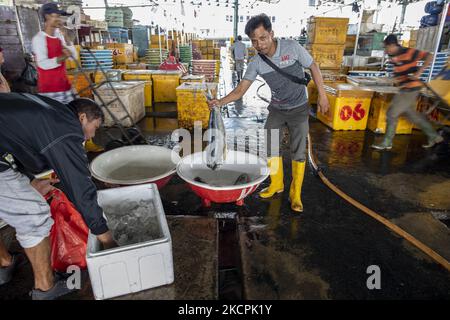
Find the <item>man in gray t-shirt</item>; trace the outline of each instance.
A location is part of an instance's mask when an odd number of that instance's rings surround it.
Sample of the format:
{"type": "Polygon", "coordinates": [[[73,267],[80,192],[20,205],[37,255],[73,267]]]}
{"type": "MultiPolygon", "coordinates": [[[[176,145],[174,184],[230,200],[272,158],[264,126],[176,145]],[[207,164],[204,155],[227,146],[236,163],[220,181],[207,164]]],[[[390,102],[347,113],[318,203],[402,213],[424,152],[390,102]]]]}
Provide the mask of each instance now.
{"type": "Polygon", "coordinates": [[[242,37],[239,35],[236,40],[232,47],[232,51],[235,63],[235,70],[237,74],[237,79],[239,83],[242,79],[242,76],[244,67],[245,59],[247,55],[247,51],[246,46],[242,41],[242,37]]]}
{"type": "Polygon", "coordinates": [[[319,69],[308,52],[299,44],[292,40],[285,40],[275,39],[270,20],[267,15],[261,14],[250,19],[245,28],[245,32],[250,38],[254,47],[259,53],[249,61],[244,78],[231,93],[219,100],[213,100],[209,102],[210,106],[216,105],[221,106],[242,98],[258,74],[266,81],[272,92],[272,96],[269,108],[269,115],[265,125],[267,140],[266,144],[269,157],[268,162],[271,180],[270,186],[260,192],[260,197],[267,198],[284,191],[282,160],[278,150],[270,150],[272,130],[281,130],[285,125],[289,129],[293,179],[290,188],[289,198],[292,210],[298,212],[303,212],[303,205],[301,201],[301,190],[304,176],[306,155],[306,139],[309,129],[308,123],[309,107],[307,101],[306,86],[296,83],[282,75],[267,64],[259,55],[264,55],[279,68],[285,72],[300,78],[304,78],[304,68],[309,68],[318,90],[318,110],[323,113],[327,113],[329,109],[329,103],[323,85],[323,80],[319,69]]]}

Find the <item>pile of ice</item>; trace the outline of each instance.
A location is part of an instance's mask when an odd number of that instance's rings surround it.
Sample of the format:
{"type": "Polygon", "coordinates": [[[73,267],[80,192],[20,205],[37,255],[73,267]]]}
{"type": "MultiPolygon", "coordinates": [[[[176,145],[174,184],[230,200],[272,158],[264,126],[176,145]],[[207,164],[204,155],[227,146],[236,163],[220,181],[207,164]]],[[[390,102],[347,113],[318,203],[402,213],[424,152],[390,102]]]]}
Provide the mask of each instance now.
{"type": "Polygon", "coordinates": [[[103,209],[107,218],[107,221],[109,228],[113,233],[113,237],[120,246],[124,246],[148,241],[160,238],[162,238],[162,233],[158,221],[156,208],[151,200],[140,200],[139,202],[135,201],[125,201],[121,204],[117,206],[105,207],[103,209]]]}

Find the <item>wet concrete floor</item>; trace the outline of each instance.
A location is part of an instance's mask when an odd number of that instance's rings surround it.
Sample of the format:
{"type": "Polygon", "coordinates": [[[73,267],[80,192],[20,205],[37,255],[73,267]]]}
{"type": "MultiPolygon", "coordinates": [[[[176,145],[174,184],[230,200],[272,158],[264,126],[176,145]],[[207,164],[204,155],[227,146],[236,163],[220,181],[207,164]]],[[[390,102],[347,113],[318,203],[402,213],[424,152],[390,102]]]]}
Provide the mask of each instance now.
{"type": "MultiPolygon", "coordinates": [[[[168,299],[383,299],[450,299],[450,273],[407,242],[342,199],[324,185],[307,165],[302,196],[305,211],[300,214],[291,211],[288,200],[288,188],[291,177],[289,147],[286,142],[282,147],[285,172],[285,192],[267,200],[262,200],[255,193],[247,197],[243,206],[232,204],[215,204],[210,208],[203,208],[200,200],[179,177],[175,176],[160,192],[166,214],[171,222],[171,216],[192,216],[217,221],[217,227],[205,228],[204,220],[190,220],[188,230],[195,230],[197,221],[200,226],[193,238],[200,243],[202,238],[208,238],[209,242],[203,249],[196,246],[175,245],[185,224],[169,224],[174,242],[175,289],[154,289],[130,298],[157,299],[162,297],[168,299]],[[368,290],[368,266],[379,266],[381,273],[381,290],[368,290]],[[199,271],[199,267],[209,270],[204,277],[188,278],[199,271]],[[189,279],[194,287],[188,288],[176,279],[189,279]],[[219,277],[212,270],[214,263],[219,277]],[[211,240],[217,234],[218,243],[211,240]],[[191,260],[193,253],[200,258],[191,260]]],[[[333,131],[313,118],[310,122],[313,152],[325,175],[342,190],[365,205],[406,230],[450,261],[449,201],[450,155],[447,134],[445,143],[431,150],[422,149],[425,138],[421,132],[415,130],[412,135],[395,136],[393,149],[388,152],[372,151],[369,145],[381,138],[369,131],[333,131]]],[[[224,119],[228,131],[237,128],[262,128],[267,114],[265,102],[259,99],[256,92],[262,83],[255,82],[244,99],[228,107],[229,118],[224,119]]],[[[148,117],[139,124],[145,135],[152,144],[174,147],[169,135],[178,127],[176,118],[148,117]]],[[[7,287],[0,288],[0,298],[24,298],[16,293],[16,286],[31,287],[31,271],[28,264],[7,287]]],[[[157,104],[152,111],[176,112],[175,104],[157,104]]],[[[228,72],[220,89],[226,93],[232,89],[228,72]]],[[[86,279],[86,288],[77,298],[92,299],[86,279]]],[[[258,92],[267,98],[271,95],[265,86],[258,92]]],[[[270,184],[267,179],[258,190],[270,184]]]]}
{"type": "MultiPolygon", "coordinates": [[[[215,218],[186,216],[168,216],[168,223],[172,240],[173,265],[174,269],[174,282],[168,285],[115,298],[119,300],[179,300],[196,299],[201,300],[218,298],[218,259],[217,255],[218,237],[218,224],[215,218]]],[[[0,287],[0,300],[20,299],[22,300],[29,299],[28,293],[33,285],[33,280],[31,267],[29,263],[19,269],[11,282],[0,287]]],[[[94,298],[87,270],[83,270],[82,274],[81,289],[72,294],[62,297],[66,300],[90,300],[94,298]]],[[[13,228],[7,227],[0,231],[0,237],[9,247],[11,251],[22,251],[15,238],[13,228]]]]}
{"type": "MultiPolygon", "coordinates": [[[[275,299],[450,299],[450,274],[408,243],[340,198],[325,186],[308,167],[303,188],[304,213],[296,214],[290,210],[287,191],[273,199],[261,200],[255,193],[247,197],[243,208],[232,204],[216,204],[209,208],[202,208],[200,200],[179,177],[175,177],[161,192],[166,214],[209,216],[219,218],[222,225],[219,248],[219,298],[275,299]],[[380,266],[381,273],[381,290],[368,290],[366,283],[368,277],[367,268],[372,265],[380,266]],[[238,254],[225,253],[235,250],[237,241],[238,254]],[[221,250],[221,246],[229,249],[221,250]]],[[[380,137],[368,131],[335,132],[311,117],[311,134],[314,155],[326,176],[345,192],[406,230],[446,258],[450,260],[450,233],[446,223],[449,217],[448,188],[450,169],[448,144],[431,150],[421,149],[425,139],[421,132],[396,137],[393,149],[389,152],[375,152],[368,147],[380,137]]],[[[234,105],[229,108],[230,117],[225,119],[227,133],[235,129],[259,129],[263,127],[264,112],[260,118],[248,116],[253,106],[243,104],[241,115],[236,109],[241,107],[234,105]]],[[[178,126],[172,119],[147,119],[143,131],[161,145],[170,146],[170,133],[178,126]]],[[[289,186],[291,173],[288,142],[282,146],[285,172],[285,186],[289,186]]],[[[261,187],[268,186],[268,179],[261,187]]]]}

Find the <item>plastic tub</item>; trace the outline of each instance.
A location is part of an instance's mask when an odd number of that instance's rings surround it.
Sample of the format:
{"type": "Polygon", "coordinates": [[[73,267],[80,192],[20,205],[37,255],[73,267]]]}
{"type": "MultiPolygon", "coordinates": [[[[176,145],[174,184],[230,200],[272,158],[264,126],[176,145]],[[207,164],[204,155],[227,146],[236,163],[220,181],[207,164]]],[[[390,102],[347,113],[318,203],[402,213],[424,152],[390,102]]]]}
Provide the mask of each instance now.
{"type": "Polygon", "coordinates": [[[110,185],[134,185],[148,183],[155,183],[160,188],[166,185],[175,173],[177,164],[180,160],[179,155],[170,149],[158,146],[140,145],[134,146],[127,146],[111,150],[100,155],[93,160],[90,167],[93,177],[101,181],[110,185]]]}
{"type": "Polygon", "coordinates": [[[220,203],[231,203],[235,202],[238,205],[243,205],[244,198],[253,193],[258,187],[269,175],[269,169],[266,161],[252,154],[239,151],[228,151],[225,162],[219,170],[214,171],[208,168],[206,164],[206,154],[202,152],[192,154],[185,157],[180,161],[177,167],[177,173],[202,200],[203,205],[207,207],[211,205],[211,202],[220,203]],[[233,182],[243,173],[249,174],[250,182],[244,184],[234,185],[233,182]],[[205,182],[195,181],[198,176],[205,182]],[[217,183],[220,179],[221,185],[217,183]]]}

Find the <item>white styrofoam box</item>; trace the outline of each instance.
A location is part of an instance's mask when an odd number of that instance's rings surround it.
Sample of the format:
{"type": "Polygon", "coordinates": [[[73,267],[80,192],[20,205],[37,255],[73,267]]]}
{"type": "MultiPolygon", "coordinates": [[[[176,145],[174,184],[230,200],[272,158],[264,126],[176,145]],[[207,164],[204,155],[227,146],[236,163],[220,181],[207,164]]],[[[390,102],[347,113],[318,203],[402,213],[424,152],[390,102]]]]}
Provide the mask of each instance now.
{"type": "MultiPolygon", "coordinates": [[[[96,90],[105,103],[115,100],[118,96],[124,104],[122,105],[119,101],[115,101],[108,105],[108,108],[115,116],[119,120],[126,116],[127,111],[131,118],[127,118],[121,121],[122,126],[128,127],[133,126],[133,122],[135,123],[145,117],[145,102],[144,89],[145,83],[142,81],[122,81],[116,82],[105,83],[96,90]],[[113,89],[117,92],[117,97],[113,90],[113,89]]],[[[103,124],[106,127],[112,127],[115,123],[111,115],[104,109],[105,120],[103,124]]],[[[95,95],[96,102],[101,103],[100,99],[95,95]]]]}
{"type": "Polygon", "coordinates": [[[127,201],[151,200],[157,212],[158,221],[163,237],[145,242],[100,251],[101,246],[95,235],[89,233],[87,249],[87,265],[94,295],[97,300],[111,298],[152,288],[172,283],[174,279],[172,248],[172,241],[161,200],[156,184],[149,184],[108,189],[98,191],[98,202],[100,206],[114,206],[127,201]]]}
{"type": "MultiPolygon", "coordinates": [[[[371,57],[355,55],[355,63],[353,66],[358,67],[362,66],[366,66],[369,62],[369,58],[371,57]]],[[[346,66],[352,66],[353,57],[354,56],[344,56],[343,64],[346,66]]]]}
{"type": "Polygon", "coordinates": [[[371,57],[376,57],[383,58],[385,54],[384,51],[385,50],[372,50],[371,53],[371,57]]]}
{"type": "Polygon", "coordinates": [[[382,32],[382,31],[384,24],[368,23],[362,23],[360,29],[360,33],[363,34],[369,33],[374,31],[378,32],[382,32]]]}
{"type": "Polygon", "coordinates": [[[348,28],[347,34],[350,35],[356,35],[358,30],[358,24],[350,24],[349,23],[348,28]]]}
{"type": "Polygon", "coordinates": [[[365,71],[360,70],[356,71],[349,71],[348,74],[349,76],[366,77],[385,77],[387,76],[387,72],[383,71],[365,71]]]}

